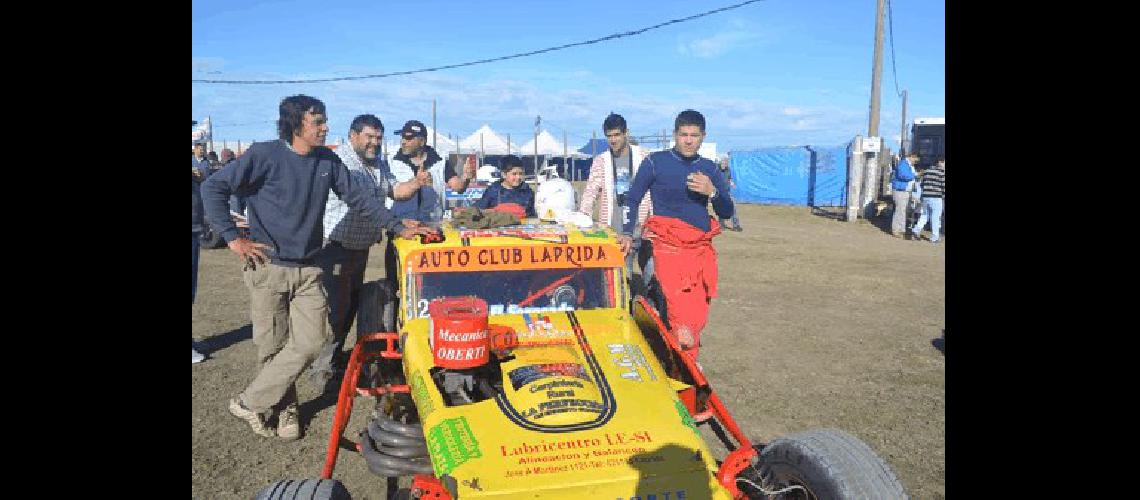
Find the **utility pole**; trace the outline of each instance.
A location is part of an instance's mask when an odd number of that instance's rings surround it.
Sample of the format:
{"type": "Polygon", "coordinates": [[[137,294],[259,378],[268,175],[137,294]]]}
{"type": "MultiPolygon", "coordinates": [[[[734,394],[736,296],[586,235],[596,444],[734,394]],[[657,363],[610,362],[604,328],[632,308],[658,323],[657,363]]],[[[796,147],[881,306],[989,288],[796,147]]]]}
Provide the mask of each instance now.
{"type": "Polygon", "coordinates": [[[882,55],[884,14],[885,0],[877,0],[876,20],[874,53],[870,108],[870,114],[868,132],[868,137],[875,137],[879,136],[878,132],[879,120],[880,98],[880,85],[882,70],[882,55]]]}
{"type": "Polygon", "coordinates": [[[900,156],[909,149],[907,146],[907,102],[908,92],[905,88],[903,91],[902,110],[902,128],[900,138],[900,156]]]}

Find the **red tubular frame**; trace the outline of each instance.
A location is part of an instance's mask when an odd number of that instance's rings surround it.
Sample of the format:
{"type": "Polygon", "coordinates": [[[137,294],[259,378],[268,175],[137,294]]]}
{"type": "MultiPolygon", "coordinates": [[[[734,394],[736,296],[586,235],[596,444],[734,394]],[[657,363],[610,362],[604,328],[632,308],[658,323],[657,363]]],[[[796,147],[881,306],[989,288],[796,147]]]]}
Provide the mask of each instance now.
{"type": "Polygon", "coordinates": [[[674,335],[666,329],[660,317],[642,295],[634,299],[640,304],[654,321],[661,336],[666,344],[678,357],[694,379],[694,386],[678,392],[679,397],[694,418],[703,421],[713,417],[727,430],[738,443],[738,447],[727,455],[716,474],[718,481],[737,499],[745,498],[744,494],[736,485],[736,476],[751,464],[751,461],[757,454],[751,442],[744,434],[723,404],[716,392],[710,387],[707,380],[693,358],[681,348],[674,335]],[[696,388],[703,388],[709,391],[708,401],[698,401],[696,388]]]}
{"type": "MultiPolygon", "coordinates": [[[[411,388],[407,384],[399,385],[386,384],[381,387],[357,388],[361,368],[364,363],[378,358],[391,359],[402,359],[402,354],[396,349],[397,333],[385,332],[366,335],[358,339],[350,357],[339,391],[333,424],[328,441],[326,459],[321,475],[322,479],[331,479],[338,455],[341,446],[360,452],[361,444],[342,436],[352,414],[354,398],[359,395],[378,396],[389,393],[409,393],[411,388]],[[369,341],[385,341],[384,350],[365,352],[364,345],[369,341]]],[[[413,478],[413,490],[418,489],[421,493],[420,498],[428,498],[442,500],[450,500],[450,495],[439,480],[432,475],[416,474],[413,478]]]]}
{"type": "Polygon", "coordinates": [[[360,452],[360,444],[342,436],[352,413],[354,398],[358,395],[379,396],[388,393],[410,393],[409,385],[395,385],[387,384],[382,387],[356,388],[362,364],[377,358],[392,359],[402,359],[402,355],[396,348],[396,342],[399,337],[397,333],[373,333],[358,339],[350,357],[339,391],[334,419],[327,446],[326,460],[320,476],[324,479],[331,479],[340,447],[342,446],[360,452]],[[364,352],[365,342],[386,340],[385,348],[377,352],[364,352]]]}

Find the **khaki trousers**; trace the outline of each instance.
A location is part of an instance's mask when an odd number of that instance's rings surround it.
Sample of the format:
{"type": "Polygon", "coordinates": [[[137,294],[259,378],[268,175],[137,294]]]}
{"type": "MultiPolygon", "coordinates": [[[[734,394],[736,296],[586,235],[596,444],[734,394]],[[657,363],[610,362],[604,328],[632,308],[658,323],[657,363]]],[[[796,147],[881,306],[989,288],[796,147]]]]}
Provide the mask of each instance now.
{"type": "Polygon", "coordinates": [[[254,343],[257,347],[258,374],[241,395],[241,399],[249,410],[264,413],[274,408],[280,409],[297,401],[295,380],[313,360],[330,337],[329,312],[326,293],[321,281],[322,271],[318,266],[289,267],[272,264],[260,264],[243,270],[243,276],[251,297],[251,315],[254,343]]]}

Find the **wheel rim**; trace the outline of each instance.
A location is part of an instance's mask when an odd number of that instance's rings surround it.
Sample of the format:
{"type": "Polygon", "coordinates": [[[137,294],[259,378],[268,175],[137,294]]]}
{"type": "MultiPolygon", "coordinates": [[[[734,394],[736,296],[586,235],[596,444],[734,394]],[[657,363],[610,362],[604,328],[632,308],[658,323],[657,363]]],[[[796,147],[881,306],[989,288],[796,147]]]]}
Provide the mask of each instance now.
{"type": "Polygon", "coordinates": [[[754,468],[750,467],[738,477],[762,487],[767,493],[761,491],[755,486],[746,482],[739,482],[738,486],[748,499],[753,500],[763,499],[768,500],[819,500],[818,496],[814,494],[801,478],[792,474],[775,475],[770,472],[765,475],[754,468]],[[767,475],[772,477],[772,481],[762,480],[767,475]],[[781,491],[788,488],[792,489],[785,491],[781,491]]]}

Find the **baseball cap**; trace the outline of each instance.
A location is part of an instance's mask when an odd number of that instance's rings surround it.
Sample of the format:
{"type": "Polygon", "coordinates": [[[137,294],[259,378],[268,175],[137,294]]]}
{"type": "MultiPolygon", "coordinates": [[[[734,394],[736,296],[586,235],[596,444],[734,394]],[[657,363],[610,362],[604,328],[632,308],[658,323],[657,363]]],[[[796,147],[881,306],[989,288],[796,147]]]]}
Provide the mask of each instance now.
{"type": "Polygon", "coordinates": [[[426,128],[422,122],[415,120],[409,120],[404,124],[402,128],[396,131],[394,135],[399,135],[407,139],[410,139],[418,136],[426,138],[426,128]]]}

